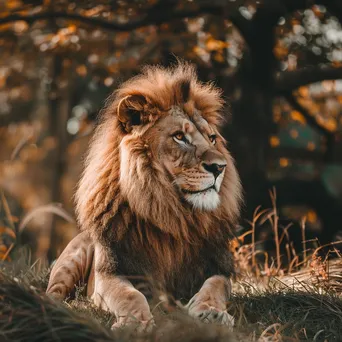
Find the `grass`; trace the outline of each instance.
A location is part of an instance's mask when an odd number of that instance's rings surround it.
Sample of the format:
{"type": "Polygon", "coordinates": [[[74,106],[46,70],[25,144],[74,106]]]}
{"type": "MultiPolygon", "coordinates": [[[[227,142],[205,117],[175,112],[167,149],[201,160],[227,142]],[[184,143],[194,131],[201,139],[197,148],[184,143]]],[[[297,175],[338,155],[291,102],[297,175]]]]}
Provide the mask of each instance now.
{"type": "Polygon", "coordinates": [[[342,258],[326,263],[330,268],[327,278],[314,273],[311,267],[304,268],[295,274],[277,277],[271,276],[256,276],[252,273],[243,275],[242,279],[234,282],[234,292],[229,308],[230,313],[235,316],[236,326],[232,334],[225,327],[203,324],[190,318],[179,309],[163,303],[151,306],[156,320],[156,328],[150,333],[143,335],[136,335],[133,330],[128,328],[113,332],[109,329],[113,320],[112,316],[94,307],[88,299],[82,296],[82,288],[77,289],[75,298],[59,304],[44,295],[48,277],[48,270],[38,264],[31,266],[27,263],[27,257],[23,257],[16,262],[2,264],[0,275],[0,340],[9,341],[164,341],[301,341],[342,341],[342,299],[340,295],[341,283],[342,258]]]}
{"type": "MultiPolygon", "coordinates": [[[[50,270],[38,262],[30,264],[30,257],[24,249],[16,248],[0,255],[0,293],[0,341],[124,341],[161,341],[165,342],[184,341],[213,341],[342,341],[342,257],[334,247],[340,242],[331,244],[333,254],[329,253],[323,259],[322,252],[325,246],[319,246],[309,249],[305,236],[305,218],[301,224],[303,253],[297,253],[289,239],[287,232],[289,226],[281,228],[276,207],[276,194],[274,190],[270,194],[274,209],[266,210],[256,209],[253,219],[249,223],[252,228],[232,241],[232,250],[236,263],[238,275],[233,284],[233,295],[229,304],[229,313],[235,317],[235,327],[233,332],[222,326],[204,324],[190,318],[181,309],[159,298],[154,298],[151,302],[156,325],[152,332],[137,336],[133,328],[126,328],[113,332],[110,327],[114,320],[113,316],[96,308],[83,294],[83,288],[77,288],[75,298],[69,299],[62,303],[56,302],[44,295],[50,270]],[[275,253],[273,257],[260,249],[256,237],[257,226],[269,222],[274,234],[275,253]]],[[[9,222],[11,217],[7,204],[3,206],[9,222]]],[[[15,223],[11,222],[11,226],[15,232],[15,223]]]]}

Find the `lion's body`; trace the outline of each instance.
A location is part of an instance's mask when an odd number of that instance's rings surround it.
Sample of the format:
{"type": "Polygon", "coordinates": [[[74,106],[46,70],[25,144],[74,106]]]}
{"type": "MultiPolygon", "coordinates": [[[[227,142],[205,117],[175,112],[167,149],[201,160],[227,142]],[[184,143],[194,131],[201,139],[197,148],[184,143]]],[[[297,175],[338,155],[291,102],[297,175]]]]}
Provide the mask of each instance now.
{"type": "MultiPolygon", "coordinates": [[[[217,246],[203,245],[201,249],[197,249],[192,251],[185,260],[176,262],[179,257],[177,253],[179,247],[171,241],[160,241],[167,244],[174,249],[169,252],[171,260],[175,260],[174,264],[165,269],[158,261],[159,255],[141,245],[135,248],[129,235],[112,252],[114,263],[118,266],[114,266],[116,275],[127,276],[134,285],[144,282],[144,276],[147,275],[149,281],[153,281],[155,286],[178,299],[188,301],[200,288],[203,284],[203,280],[218,274],[223,274],[228,276],[234,274],[234,269],[228,247],[227,243],[217,246]],[[221,247],[221,251],[216,249],[221,247]]],[[[61,292],[62,298],[66,298],[74,289],[74,285],[79,284],[87,284],[87,294],[89,297],[93,296],[95,276],[93,267],[94,247],[86,232],[77,235],[77,241],[72,240],[73,244],[65,249],[66,254],[62,254],[53,269],[51,276],[55,281],[49,284],[48,291],[53,292],[62,285],[64,290],[61,292]],[[63,277],[64,283],[56,283],[56,279],[60,280],[63,277]],[[68,281],[68,269],[73,270],[68,281]],[[72,263],[65,263],[69,259],[72,263]],[[79,256],[75,256],[78,252],[79,256]],[[64,287],[67,283],[68,287],[64,287]]]]}
{"type": "MultiPolygon", "coordinates": [[[[49,284],[48,293],[59,294],[62,298],[80,278],[79,274],[83,273],[93,281],[94,286],[88,286],[94,297],[99,293],[103,298],[107,291],[113,293],[105,299],[108,303],[116,296],[113,292],[114,281],[118,282],[117,288],[136,293],[121,282],[121,276],[135,277],[144,276],[151,278],[156,286],[168,291],[177,299],[190,299],[201,287],[206,279],[219,275],[230,276],[234,269],[228,246],[232,227],[238,215],[241,191],[238,177],[232,160],[216,127],[219,123],[222,104],[219,91],[210,85],[204,85],[198,82],[192,68],[186,65],[181,65],[173,69],[149,68],[141,75],[125,83],[115,94],[114,99],[108,102],[100,124],[95,133],[86,162],[86,167],[76,194],[78,222],[83,233],[77,237],[77,243],[70,243],[55,265],[49,284]],[[78,247],[83,259],[77,262],[70,262],[78,247]],[[85,260],[89,260],[94,252],[94,260],[85,267],[85,260]],[[75,269],[80,268],[82,272],[70,272],[70,266],[75,269]],[[174,133],[177,125],[183,131],[174,133]],[[65,280],[68,272],[70,281],[65,280]]],[[[114,301],[106,305],[110,311],[116,311],[120,305],[114,301]]],[[[139,296],[141,306],[145,303],[139,296]]]]}

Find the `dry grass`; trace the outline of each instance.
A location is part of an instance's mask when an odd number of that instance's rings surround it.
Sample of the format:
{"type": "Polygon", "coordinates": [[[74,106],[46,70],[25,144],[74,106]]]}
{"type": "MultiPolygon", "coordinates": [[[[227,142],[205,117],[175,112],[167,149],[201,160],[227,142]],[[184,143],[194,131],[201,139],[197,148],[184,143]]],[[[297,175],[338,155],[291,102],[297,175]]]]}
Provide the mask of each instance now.
{"type": "Polygon", "coordinates": [[[233,295],[228,311],[235,317],[236,325],[233,334],[224,327],[203,324],[188,317],[181,309],[155,298],[151,303],[157,327],[150,333],[138,336],[129,328],[114,332],[109,329],[115,317],[94,307],[88,299],[82,296],[82,288],[77,289],[75,298],[62,303],[57,303],[45,296],[44,291],[47,285],[48,269],[38,263],[31,265],[28,253],[11,253],[13,262],[4,261],[0,266],[0,341],[166,341],[329,341],[342,341],[342,257],[334,247],[338,242],[331,245],[332,252],[322,256],[323,246],[309,249],[305,240],[305,218],[301,226],[303,251],[299,254],[293,247],[287,233],[289,226],[281,228],[276,207],[276,195],[274,190],[271,194],[273,208],[269,210],[256,209],[253,219],[250,221],[251,229],[233,241],[232,247],[239,275],[233,285],[233,295]],[[275,253],[272,258],[266,252],[259,249],[256,239],[256,228],[265,222],[269,222],[274,234],[275,253]],[[285,255],[281,253],[285,244],[285,255]],[[250,235],[250,244],[246,241],[250,235]]]}
{"type": "Polygon", "coordinates": [[[78,289],[75,298],[64,303],[56,303],[44,295],[48,274],[47,270],[37,265],[29,266],[25,261],[26,257],[15,263],[3,264],[0,277],[0,340],[17,341],[171,341],[296,341],[300,340],[317,341],[342,341],[342,299],[340,295],[342,258],[325,264],[330,267],[327,277],[312,273],[312,265],[295,274],[278,277],[268,276],[255,277],[252,273],[245,273],[243,279],[234,282],[234,292],[229,311],[236,317],[236,326],[232,334],[224,327],[203,324],[193,320],[178,309],[164,305],[153,305],[157,326],[152,333],[137,337],[132,330],[127,329],[114,333],[108,329],[113,321],[112,316],[94,307],[91,302],[81,295],[83,289],[78,289]]]}
{"type": "Polygon", "coordinates": [[[151,333],[137,336],[132,329],[123,329],[114,333],[109,329],[114,319],[110,315],[94,307],[92,303],[78,293],[75,299],[61,303],[56,302],[46,297],[43,291],[46,284],[46,273],[38,275],[35,288],[31,284],[32,280],[31,276],[34,271],[28,267],[16,273],[11,267],[0,273],[0,331],[0,340],[15,341],[150,341],[236,341],[235,337],[223,327],[217,327],[209,330],[207,325],[195,321],[179,311],[166,312],[158,307],[154,310],[157,326],[151,333]]]}

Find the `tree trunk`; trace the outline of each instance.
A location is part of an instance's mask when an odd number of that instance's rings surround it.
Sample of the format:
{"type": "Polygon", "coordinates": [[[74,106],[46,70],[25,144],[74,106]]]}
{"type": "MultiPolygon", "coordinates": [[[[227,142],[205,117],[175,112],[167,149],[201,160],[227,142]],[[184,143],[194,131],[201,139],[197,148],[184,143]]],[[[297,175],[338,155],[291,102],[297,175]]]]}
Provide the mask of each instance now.
{"type": "MultiPolygon", "coordinates": [[[[51,196],[51,202],[56,203],[60,203],[62,200],[61,192],[62,184],[62,178],[66,168],[66,157],[68,142],[67,123],[69,118],[70,108],[70,100],[68,83],[62,89],[59,84],[63,66],[63,60],[61,56],[57,55],[53,58],[52,73],[52,79],[51,88],[49,96],[49,107],[50,131],[56,142],[56,148],[52,157],[52,163],[51,167],[52,171],[51,196]]],[[[60,238],[57,229],[57,216],[52,215],[49,231],[49,245],[47,253],[47,257],[50,263],[57,257],[59,242],[60,238]]]]}

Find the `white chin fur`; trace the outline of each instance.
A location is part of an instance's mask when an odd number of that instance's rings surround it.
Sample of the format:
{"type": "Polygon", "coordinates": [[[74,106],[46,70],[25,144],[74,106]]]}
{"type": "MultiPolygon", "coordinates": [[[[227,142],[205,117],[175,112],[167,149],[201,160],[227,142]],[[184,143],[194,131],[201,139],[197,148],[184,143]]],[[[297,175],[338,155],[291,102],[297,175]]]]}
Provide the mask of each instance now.
{"type": "Polygon", "coordinates": [[[204,210],[208,211],[215,210],[218,206],[220,202],[220,199],[218,194],[213,188],[209,190],[202,193],[192,194],[187,194],[185,195],[185,199],[191,204],[192,204],[195,209],[204,210]]]}

